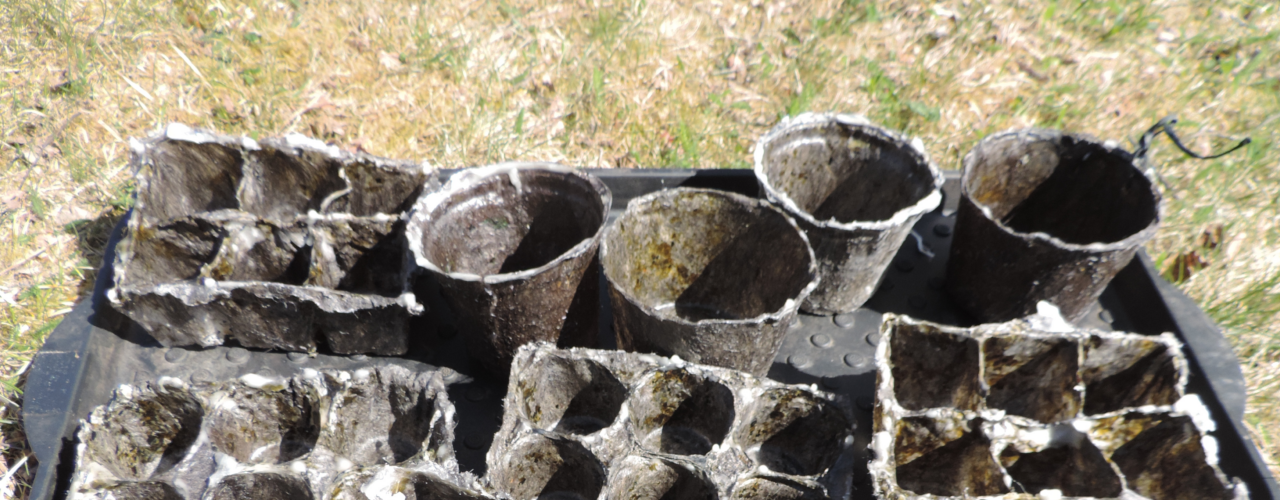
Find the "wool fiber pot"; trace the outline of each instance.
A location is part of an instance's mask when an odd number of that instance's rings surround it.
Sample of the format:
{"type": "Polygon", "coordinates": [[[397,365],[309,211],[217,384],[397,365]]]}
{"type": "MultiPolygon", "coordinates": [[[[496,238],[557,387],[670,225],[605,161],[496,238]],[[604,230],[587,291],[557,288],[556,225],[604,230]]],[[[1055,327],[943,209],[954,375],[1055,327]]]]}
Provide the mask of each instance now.
{"type": "Polygon", "coordinates": [[[858,115],[830,114],[803,114],[783,121],[759,140],[755,150],[755,174],[767,198],[785,209],[806,233],[817,260],[821,283],[802,305],[806,312],[828,314],[852,311],[869,300],[891,260],[920,217],[940,206],[943,176],[930,161],[920,141],[877,126],[858,115]]]}
{"type": "Polygon", "coordinates": [[[598,300],[592,286],[580,287],[592,264],[612,199],[609,190],[598,178],[569,168],[545,163],[509,163],[461,171],[453,176],[441,190],[423,196],[412,212],[406,233],[417,265],[437,278],[443,295],[458,317],[470,353],[493,373],[505,376],[514,352],[523,344],[537,340],[556,342],[566,335],[575,339],[594,338],[595,331],[579,332],[575,329],[595,326],[595,322],[568,318],[572,305],[579,303],[573,310],[598,311],[598,300]]]}
{"type": "Polygon", "coordinates": [[[1159,223],[1160,196],[1149,174],[1141,169],[1135,157],[1112,141],[1102,142],[1090,137],[1051,130],[1027,129],[1004,132],[984,139],[965,157],[962,190],[946,279],[947,290],[954,301],[981,321],[1006,321],[1035,313],[1037,301],[1047,301],[1058,307],[1066,320],[1079,321],[1113,278],[1131,259],[1140,246],[1154,235],[1159,223]]]}
{"type": "Polygon", "coordinates": [[[762,200],[715,190],[681,188],[661,191],[633,200],[610,229],[601,244],[600,261],[610,286],[615,331],[620,349],[679,357],[694,362],[737,369],[759,375],[767,372],[801,303],[818,284],[813,254],[803,233],[785,213],[762,200]]]}

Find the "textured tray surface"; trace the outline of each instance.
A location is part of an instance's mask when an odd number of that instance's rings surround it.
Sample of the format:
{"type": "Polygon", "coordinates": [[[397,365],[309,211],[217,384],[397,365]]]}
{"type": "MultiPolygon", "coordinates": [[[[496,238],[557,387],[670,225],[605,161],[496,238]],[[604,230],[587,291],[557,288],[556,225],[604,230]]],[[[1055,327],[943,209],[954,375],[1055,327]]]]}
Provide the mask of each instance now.
{"type": "MultiPolygon", "coordinates": [[[[433,314],[425,318],[444,336],[455,335],[448,347],[436,352],[412,351],[404,358],[270,353],[229,346],[204,349],[162,348],[105,306],[102,285],[111,273],[102,272],[94,299],[82,302],[54,332],[34,362],[24,405],[24,423],[40,464],[33,499],[53,498],[55,489],[68,487],[71,458],[61,440],[73,438],[75,424],[110,397],[111,390],[121,383],[144,383],[168,376],[196,382],[229,379],[250,373],[292,376],[308,369],[354,370],[392,364],[417,370],[447,367],[448,391],[459,415],[455,446],[461,468],[483,474],[486,451],[501,422],[501,402],[507,381],[472,375],[481,372],[468,358],[438,298],[429,304],[433,314]]],[[[909,237],[865,308],[835,317],[801,315],[799,323],[787,336],[768,376],[783,383],[818,384],[821,389],[843,395],[855,404],[855,451],[869,445],[875,380],[873,359],[882,312],[893,312],[947,324],[970,325],[972,321],[956,312],[942,290],[953,219],[945,209],[926,214],[915,227],[932,258],[918,249],[915,238],[909,237]]],[[[1243,411],[1244,387],[1237,362],[1216,327],[1187,298],[1155,276],[1146,259],[1137,259],[1113,281],[1083,326],[1156,334],[1173,330],[1187,346],[1191,372],[1187,391],[1202,395],[1219,425],[1218,435],[1225,473],[1244,479],[1256,499],[1274,498],[1278,491],[1239,422],[1243,411]]],[[[614,217],[629,199],[668,186],[714,187],[757,196],[756,180],[748,171],[592,171],[607,183],[615,196],[614,217]]],[[[874,498],[864,467],[855,469],[852,499],[874,498]]],[[[607,299],[601,313],[601,348],[613,347],[607,299]]],[[[954,208],[954,182],[943,205],[954,208]]]]}

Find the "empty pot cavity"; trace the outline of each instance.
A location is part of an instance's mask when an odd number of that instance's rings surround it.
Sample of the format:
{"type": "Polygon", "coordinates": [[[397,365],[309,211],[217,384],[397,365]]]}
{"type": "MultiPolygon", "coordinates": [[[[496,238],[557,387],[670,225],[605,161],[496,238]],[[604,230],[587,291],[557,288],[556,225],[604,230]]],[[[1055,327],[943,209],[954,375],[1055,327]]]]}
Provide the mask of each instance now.
{"type": "Polygon", "coordinates": [[[723,441],[733,423],[733,391],[719,383],[681,368],[655,372],[644,379],[630,403],[631,424],[641,445],[650,451],[680,455],[698,455],[705,454],[723,441]]]}
{"type": "Polygon", "coordinates": [[[1154,225],[1157,221],[1158,197],[1149,178],[1134,166],[1132,155],[1086,138],[1043,131],[1042,135],[1006,134],[981,143],[966,160],[965,190],[969,198],[990,212],[990,216],[1012,231],[1023,234],[1042,233],[1067,243],[1079,245],[1120,242],[1154,225]]]}
{"type": "Polygon", "coordinates": [[[1004,494],[1009,492],[1004,482],[1003,471],[993,458],[990,448],[991,441],[980,431],[981,420],[976,419],[969,422],[968,428],[963,429],[960,436],[897,466],[896,475],[899,487],[919,495],[930,494],[942,496],[979,496],[1004,494]]]}
{"type": "Polygon", "coordinates": [[[988,407],[1005,410],[1009,414],[1022,416],[1046,423],[1052,423],[1075,417],[1081,409],[1081,395],[1077,388],[1079,381],[1078,369],[1079,345],[1072,341],[1056,339],[1041,339],[1012,336],[997,336],[985,340],[983,347],[985,360],[984,381],[989,388],[986,403],[988,407]]]}
{"type": "Polygon", "coordinates": [[[433,444],[428,439],[441,437],[431,434],[436,401],[426,391],[430,378],[430,373],[412,373],[405,370],[378,370],[362,369],[354,372],[348,386],[339,388],[333,393],[327,428],[320,441],[325,447],[356,464],[401,463],[433,444]]]}
{"type": "Polygon", "coordinates": [[[260,281],[299,285],[306,279],[310,262],[307,249],[308,241],[305,228],[295,224],[280,224],[258,219],[247,219],[223,222],[228,235],[222,241],[217,256],[204,271],[205,275],[219,281],[260,281]]]}
{"type": "Polygon", "coordinates": [[[85,445],[88,461],[102,465],[121,479],[136,481],[145,480],[173,469],[185,456],[200,434],[204,412],[199,402],[184,388],[149,385],[140,389],[127,386],[118,391],[112,403],[102,408],[91,417],[95,424],[79,436],[85,445]]]}
{"type": "Polygon", "coordinates": [[[1105,144],[1091,138],[1050,130],[1030,129],[1002,133],[983,139],[965,158],[961,200],[946,282],[951,297],[962,307],[984,321],[1005,321],[1035,313],[1037,301],[1048,301],[1057,306],[1068,321],[1078,321],[1118,271],[1128,264],[1137,248],[1154,234],[1159,218],[1160,196],[1133,156],[1111,143],[1105,144]]]}
{"type": "Polygon", "coordinates": [[[909,143],[865,122],[859,123],[831,117],[827,120],[779,130],[762,142],[764,160],[760,169],[768,185],[794,202],[795,206],[817,221],[833,220],[842,223],[888,219],[900,210],[911,207],[933,191],[933,175],[921,151],[914,150],[909,143]]]}
{"type": "Polygon", "coordinates": [[[306,149],[292,148],[274,141],[263,141],[261,149],[248,152],[245,163],[246,179],[239,193],[243,209],[265,218],[280,220],[288,220],[311,211],[321,211],[324,207],[324,202],[333,194],[346,188],[346,183],[341,177],[342,163],[337,159],[323,152],[306,149]]]}
{"type": "Polygon", "coordinates": [[[657,192],[634,200],[612,226],[601,245],[600,262],[610,285],[610,295],[614,308],[614,326],[621,349],[679,357],[695,362],[737,369],[760,375],[768,370],[799,305],[816,285],[816,268],[806,239],[791,219],[764,201],[712,190],[681,188],[657,192]]]}
{"type": "Polygon", "coordinates": [[[313,264],[306,279],[306,284],[355,293],[370,294],[392,297],[400,295],[405,288],[403,266],[405,260],[404,223],[400,219],[371,220],[337,218],[312,220],[310,224],[314,239],[313,264]]]}
{"type": "Polygon", "coordinates": [[[1233,491],[1224,485],[1214,468],[1208,464],[1200,433],[1189,417],[1168,417],[1144,430],[1112,453],[1110,457],[1125,477],[1128,487],[1146,498],[1177,500],[1230,499],[1235,497],[1233,491]]]}
{"type": "MultiPolygon", "coordinates": [[[[469,352],[491,372],[505,377],[517,348],[532,341],[558,341],[566,324],[568,312],[595,253],[612,198],[603,182],[593,176],[553,164],[511,163],[457,172],[441,190],[422,196],[410,216],[406,234],[417,265],[426,270],[440,283],[441,293],[457,315],[460,330],[464,332],[469,352]]],[[[598,298],[590,295],[583,306],[591,310],[598,298]]],[[[570,328],[582,326],[571,321],[570,328]]]]}
{"type": "Polygon", "coordinates": [[[724,440],[734,420],[734,397],[732,391],[724,385],[681,368],[653,372],[645,378],[629,403],[631,422],[641,446],[652,452],[682,455],[704,455],[724,440]]]}
{"type": "Polygon", "coordinates": [[[694,322],[707,319],[746,320],[777,311],[789,300],[794,300],[813,279],[810,272],[812,259],[805,240],[785,216],[761,203],[741,196],[707,190],[679,189],[664,191],[633,201],[606,237],[608,252],[601,261],[612,283],[647,309],[662,317],[694,322]]]}
{"type": "Polygon", "coordinates": [[[907,417],[898,421],[894,436],[893,463],[897,466],[910,462],[964,436],[969,426],[962,413],[955,412],[935,417],[907,417]]]}
{"type": "Polygon", "coordinates": [[[666,460],[651,457],[637,456],[629,456],[622,460],[620,465],[614,466],[605,497],[611,500],[714,500],[718,498],[715,485],[704,475],[689,466],[666,460]]]}
{"type": "Polygon", "coordinates": [[[832,466],[841,453],[852,430],[849,422],[838,409],[808,392],[793,388],[777,388],[767,390],[757,398],[748,423],[739,432],[735,439],[757,463],[766,466],[772,471],[796,475],[814,475],[823,473],[832,466]]]}
{"type": "Polygon", "coordinates": [[[421,193],[426,177],[420,169],[406,169],[385,165],[383,160],[374,160],[365,156],[358,156],[344,165],[343,172],[351,189],[341,196],[335,197],[327,208],[328,213],[349,213],[356,216],[371,216],[382,213],[389,214],[406,212],[421,193]]]}
{"type": "Polygon", "coordinates": [[[236,195],[243,174],[241,170],[242,153],[237,149],[217,142],[190,142],[183,140],[165,139],[153,145],[149,151],[149,158],[141,164],[136,209],[146,219],[152,221],[165,221],[222,209],[237,209],[240,205],[236,195]]]}
{"type": "Polygon", "coordinates": [[[936,208],[941,200],[942,174],[931,164],[920,143],[871,124],[858,115],[805,114],[785,120],[758,141],[756,148],[755,173],[768,198],[786,209],[807,233],[818,261],[822,280],[805,305],[805,310],[824,314],[854,310],[869,299],[888,264],[920,216],[936,208]]]}
{"type": "Polygon", "coordinates": [[[921,410],[930,408],[949,407],[964,410],[977,410],[982,397],[979,381],[979,342],[970,337],[949,333],[928,324],[895,323],[891,326],[890,339],[890,364],[898,403],[907,410],[921,410]]]}
{"type": "Polygon", "coordinates": [[[575,441],[541,434],[531,434],[517,440],[500,460],[490,476],[491,484],[502,494],[516,500],[531,500],[537,498],[546,498],[570,500],[590,500],[598,497],[606,482],[605,470],[597,459],[584,447],[575,441]]]}
{"type": "Polygon", "coordinates": [[[314,400],[296,386],[274,391],[240,386],[209,409],[207,432],[210,442],[218,452],[229,455],[242,464],[279,464],[302,457],[313,449],[320,432],[319,412],[314,400]]]}
{"type": "Polygon", "coordinates": [[[798,482],[782,478],[772,477],[751,477],[739,481],[734,485],[730,498],[734,500],[828,500],[827,496],[819,487],[806,485],[798,482]]]}
{"type": "Polygon", "coordinates": [[[484,276],[520,272],[545,265],[597,233],[604,220],[604,204],[595,186],[582,176],[534,169],[513,169],[509,175],[491,175],[454,193],[428,214],[422,233],[422,248],[425,258],[446,273],[460,273],[484,276]]]}
{"type": "Polygon", "coordinates": [[[1022,452],[1013,447],[1007,447],[1001,454],[1001,460],[1012,479],[1014,488],[1021,492],[1035,494],[1047,489],[1058,490],[1065,497],[1094,497],[1098,498],[1119,497],[1122,491],[1121,480],[1099,450],[1087,437],[1068,424],[1052,426],[1052,439],[1043,450],[1028,452],[1022,452]]]}
{"type": "Polygon", "coordinates": [[[155,225],[142,221],[129,225],[129,236],[120,242],[126,247],[118,249],[117,262],[122,261],[120,255],[127,253],[131,254],[124,271],[124,278],[137,288],[148,288],[161,283],[193,279],[199,276],[204,265],[215,258],[227,233],[224,228],[205,217],[183,217],[155,225]]]}
{"type": "Polygon", "coordinates": [[[272,473],[242,473],[226,476],[207,491],[204,498],[211,500],[249,500],[272,499],[311,500],[313,496],[305,480],[299,477],[288,475],[272,473]]]}
{"type": "Polygon", "coordinates": [[[582,359],[569,359],[557,356],[544,356],[521,374],[517,382],[523,414],[535,427],[573,434],[590,434],[609,426],[615,421],[628,390],[609,370],[590,360],[582,359]]]}
{"type": "Polygon", "coordinates": [[[1149,405],[1172,405],[1180,396],[1180,376],[1175,356],[1164,343],[1142,339],[1107,339],[1095,336],[1086,343],[1082,379],[1085,384],[1084,413],[1090,415],[1102,414],[1127,408],[1149,405]]]}

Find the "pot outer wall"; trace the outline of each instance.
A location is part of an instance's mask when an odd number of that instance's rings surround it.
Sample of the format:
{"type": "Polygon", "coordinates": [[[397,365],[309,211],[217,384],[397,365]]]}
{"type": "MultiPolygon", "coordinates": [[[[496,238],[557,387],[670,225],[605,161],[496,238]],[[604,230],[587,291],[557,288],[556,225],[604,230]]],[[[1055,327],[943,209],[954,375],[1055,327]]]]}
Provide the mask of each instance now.
{"type": "Polygon", "coordinates": [[[799,217],[793,217],[806,235],[813,250],[821,279],[817,287],[802,305],[801,309],[809,313],[823,315],[836,314],[855,310],[871,298],[883,276],[884,272],[922,214],[908,218],[903,224],[882,230],[866,229],[847,230],[816,226],[799,217]]]}
{"type": "Polygon", "coordinates": [[[598,270],[589,269],[596,259],[599,240],[596,239],[580,254],[532,276],[493,284],[452,278],[446,274],[430,271],[442,288],[442,294],[457,316],[460,332],[465,335],[468,352],[492,373],[506,376],[515,353],[521,345],[536,341],[543,341],[571,346],[594,346],[599,305],[598,292],[598,270]]]}
{"type": "Polygon", "coordinates": [[[764,376],[769,370],[790,327],[799,313],[794,307],[776,320],[765,319],[759,322],[729,322],[707,321],[693,323],[674,321],[648,314],[619,291],[611,282],[609,292],[613,309],[613,325],[619,347],[625,351],[649,353],[670,357],[676,355],[691,362],[741,370],[757,376],[764,376]]]}
{"type": "Polygon", "coordinates": [[[1015,234],[1005,230],[983,214],[970,198],[964,195],[960,202],[947,271],[946,286],[949,295],[957,304],[983,322],[1003,322],[1035,314],[1037,301],[1047,301],[1058,307],[1064,319],[1074,323],[1082,319],[1115,275],[1128,264],[1140,245],[1109,251],[1073,250],[1027,236],[1015,234]]]}

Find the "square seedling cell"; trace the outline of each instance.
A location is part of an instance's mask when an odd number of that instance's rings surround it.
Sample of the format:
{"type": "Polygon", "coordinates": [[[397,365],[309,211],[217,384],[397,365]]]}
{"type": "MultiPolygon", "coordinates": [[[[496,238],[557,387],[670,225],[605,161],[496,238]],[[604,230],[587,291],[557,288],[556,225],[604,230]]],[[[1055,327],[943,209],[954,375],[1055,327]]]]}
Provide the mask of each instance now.
{"type": "Polygon", "coordinates": [[[1016,491],[1036,495],[1046,490],[1056,490],[1068,497],[1116,498],[1121,495],[1123,486],[1120,478],[1101,452],[1088,436],[1067,423],[1035,429],[1028,429],[1030,434],[1038,434],[1049,439],[1031,447],[1021,443],[1005,447],[999,454],[1001,463],[1007,471],[1016,491]]]}
{"type": "Polygon", "coordinates": [[[573,492],[584,498],[596,498],[603,491],[607,498],[674,498],[696,500],[716,498],[846,498],[851,489],[854,420],[847,405],[812,387],[781,384],[740,371],[645,354],[586,349],[559,349],[548,342],[525,344],[514,357],[504,408],[503,421],[486,456],[493,486],[505,497],[530,498],[573,492]],[[608,483],[596,488],[595,463],[606,472],[608,483]]]}
{"type": "Polygon", "coordinates": [[[879,497],[906,500],[945,497],[1015,500],[1062,498],[1243,499],[1248,497],[1239,480],[1230,479],[1217,468],[1217,442],[1206,434],[1213,424],[1198,396],[1185,394],[1187,364],[1172,333],[1153,336],[1072,328],[1058,317],[1045,316],[968,328],[950,327],[887,314],[880,330],[884,339],[877,350],[878,387],[872,442],[874,457],[868,468],[879,497]],[[980,380],[981,384],[967,382],[968,376],[980,380]]]}
{"type": "Polygon", "coordinates": [[[1052,423],[1075,417],[1080,412],[1081,396],[1079,389],[1079,344],[1072,340],[1048,338],[1029,338],[1025,336],[995,336],[983,342],[984,364],[983,380],[988,388],[986,403],[989,408],[1005,410],[1008,414],[1026,417],[1045,423],[1052,423]]]}
{"type": "Polygon", "coordinates": [[[1135,336],[1119,338],[1107,338],[1092,336],[1085,344],[1082,378],[1085,385],[1084,412],[1089,415],[1098,415],[1130,408],[1151,405],[1162,406],[1174,404],[1181,396],[1181,389],[1185,384],[1185,361],[1175,348],[1170,347],[1169,342],[1135,336]]]}
{"type": "Polygon", "coordinates": [[[149,221],[167,221],[187,216],[225,209],[240,209],[240,202],[237,195],[243,175],[243,150],[240,142],[228,137],[199,136],[185,127],[170,127],[165,133],[165,140],[152,139],[143,144],[142,151],[136,150],[134,161],[138,168],[137,198],[134,210],[137,216],[149,221]]]}
{"type": "Polygon", "coordinates": [[[1009,491],[1003,480],[1003,471],[990,452],[991,441],[981,430],[982,421],[978,419],[966,419],[958,413],[942,414],[942,418],[920,417],[904,418],[897,423],[893,460],[896,464],[896,479],[900,488],[918,495],[975,496],[1001,495],[1009,491]]]}
{"type": "Polygon", "coordinates": [[[982,399],[982,393],[979,374],[981,369],[979,341],[974,338],[924,324],[902,324],[886,323],[891,331],[887,332],[890,361],[896,401],[904,408],[910,410],[922,410],[930,408],[954,408],[962,410],[977,410],[982,399]]]}
{"type": "Polygon", "coordinates": [[[288,379],[249,374],[233,381],[190,385],[172,378],[139,387],[121,386],[110,404],[99,407],[79,427],[75,466],[70,485],[71,498],[113,498],[124,500],[202,498],[211,499],[274,498],[348,498],[335,494],[352,479],[338,474],[350,470],[365,473],[375,489],[378,477],[400,477],[398,464],[425,476],[403,476],[423,499],[438,485],[441,491],[470,492],[475,479],[458,473],[452,452],[454,408],[447,398],[445,384],[438,372],[414,372],[396,365],[353,371],[309,371],[288,379]]]}
{"type": "Polygon", "coordinates": [[[627,389],[614,374],[598,363],[587,359],[578,359],[556,356],[548,356],[538,360],[516,384],[521,396],[523,416],[536,428],[571,434],[591,434],[612,425],[617,417],[627,396],[627,389]]]}
{"type": "Polygon", "coordinates": [[[138,199],[117,249],[110,302],[165,346],[216,346],[230,340],[252,348],[311,351],[324,346],[339,354],[365,353],[391,355],[406,353],[408,318],[422,310],[408,289],[409,260],[404,235],[404,213],[432,178],[422,165],[348,153],[297,135],[259,142],[171,125],[160,134],[135,143],[133,160],[138,169],[138,199]]]}
{"type": "Polygon", "coordinates": [[[160,284],[198,279],[206,265],[215,259],[228,232],[219,221],[203,216],[183,216],[152,225],[139,220],[131,221],[125,236],[116,249],[117,253],[131,255],[130,265],[117,270],[117,280],[134,288],[147,289],[160,284]]]}
{"type": "Polygon", "coordinates": [[[220,243],[217,255],[200,274],[218,281],[255,281],[299,285],[305,281],[311,261],[308,251],[310,247],[306,227],[295,222],[279,223],[257,218],[236,217],[217,221],[226,234],[220,243]]]}

